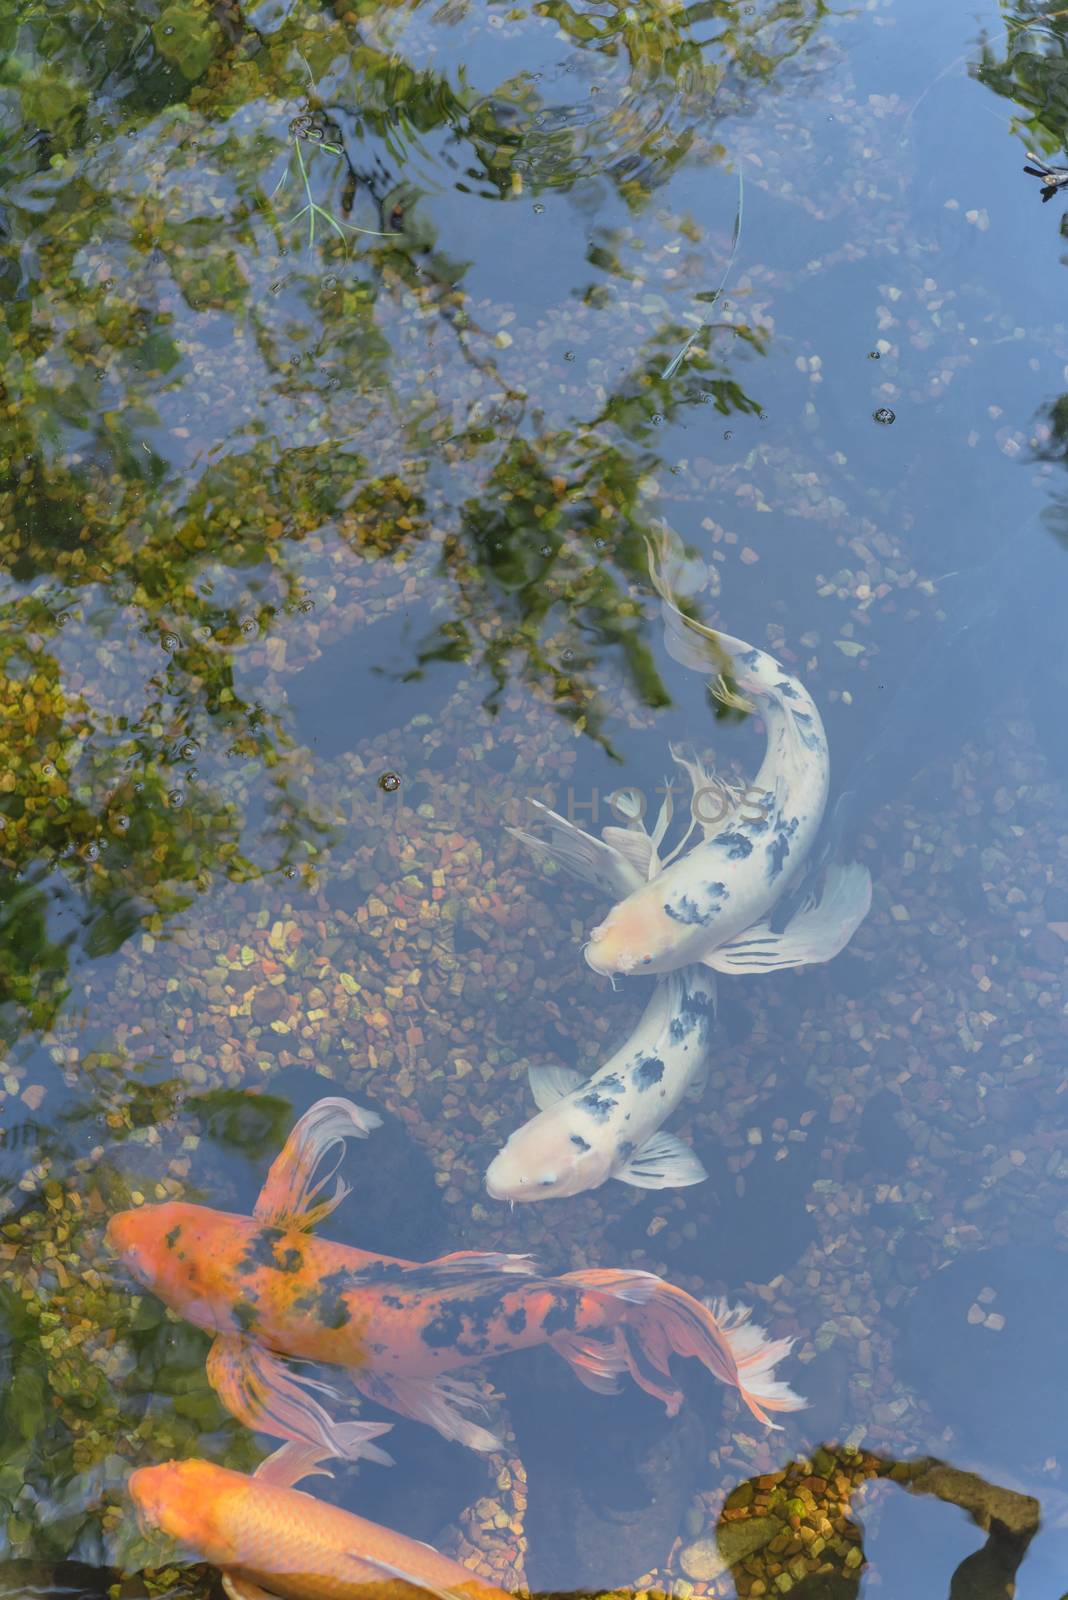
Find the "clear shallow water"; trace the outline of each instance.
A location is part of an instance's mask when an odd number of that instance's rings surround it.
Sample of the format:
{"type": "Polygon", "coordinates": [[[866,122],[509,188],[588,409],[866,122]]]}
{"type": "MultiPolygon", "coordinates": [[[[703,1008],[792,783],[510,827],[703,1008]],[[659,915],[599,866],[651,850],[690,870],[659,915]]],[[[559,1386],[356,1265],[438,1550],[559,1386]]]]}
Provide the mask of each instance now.
{"type": "Polygon", "coordinates": [[[555,1273],[589,1265],[652,1268],[692,1291],[747,1299],[796,1347],[784,1373],[811,1405],[769,1437],[695,1371],[677,1422],[642,1395],[589,1396],[548,1351],[514,1356],[491,1369],[512,1429],[504,1458],[486,1462],[408,1422],[390,1436],[397,1467],[340,1474],[325,1495],[536,1589],[691,1586],[700,1593],[936,1593],[984,1538],[967,1485],[919,1496],[860,1483],[929,1454],[1041,1505],[1012,1504],[975,1590],[992,1594],[1016,1560],[1021,1596],[1065,1591],[1063,1402],[1054,1359],[1064,1322],[1063,978],[1068,908],[1061,400],[1068,363],[1059,213],[1020,170],[1028,147],[1058,158],[1061,24],[951,6],[574,10],[236,11],[23,7],[3,24],[3,695],[3,1346],[2,1544],[13,1592],[210,1592],[211,1577],[140,1539],[122,1496],[130,1466],[195,1452],[250,1470],[262,1447],[220,1409],[204,1377],[205,1338],[132,1289],[101,1241],[111,1211],[176,1192],[246,1214],[291,1122],[333,1081],[387,1119],[344,1165],[356,1192],[328,1226],[341,1241],[421,1260],[455,1249],[531,1250],[555,1273]],[[711,1173],[689,1191],[623,1189],[509,1211],[482,1191],[486,1162],[529,1111],[527,1063],[595,1064],[627,1034],[645,999],[637,979],[613,994],[580,960],[597,895],[542,874],[503,831],[533,793],[600,825],[613,789],[655,790],[683,736],[750,770],[762,744],[756,727],[713,716],[701,682],[665,657],[641,538],[661,517],[712,563],[719,582],[705,615],[787,660],[822,707],[851,841],[875,878],[875,907],[848,950],[827,967],[723,984],[710,1085],[671,1120],[711,1173]],[[720,323],[670,381],[660,374],[704,317],[720,323]]]}

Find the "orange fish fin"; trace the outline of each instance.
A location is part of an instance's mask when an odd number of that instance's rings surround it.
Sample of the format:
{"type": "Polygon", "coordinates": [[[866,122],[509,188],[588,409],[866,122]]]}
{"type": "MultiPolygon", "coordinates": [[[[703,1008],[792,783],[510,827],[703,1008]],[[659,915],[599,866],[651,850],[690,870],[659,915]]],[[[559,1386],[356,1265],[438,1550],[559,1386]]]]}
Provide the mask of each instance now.
{"type": "MultiPolygon", "coordinates": [[[[769,1340],[764,1329],[750,1322],[748,1307],[729,1308],[724,1301],[702,1302],[650,1272],[589,1269],[563,1275],[558,1282],[621,1301],[627,1309],[616,1325],[631,1375],[641,1388],[663,1400],[671,1416],[678,1412],[683,1396],[670,1379],[670,1356],[698,1359],[717,1379],[736,1388],[754,1417],[773,1428],[768,1412],[800,1410],[807,1403],[775,1377],[775,1365],[791,1351],[792,1340],[769,1340]]],[[[559,1352],[574,1364],[567,1350],[559,1352]]]]}
{"type": "Polygon", "coordinates": [[[222,1577],[222,1587],[229,1600],[277,1600],[277,1596],[246,1578],[223,1572],[222,1577]]]}
{"type": "Polygon", "coordinates": [[[274,1226],[308,1230],[335,1209],[350,1189],[340,1178],[330,1196],[318,1198],[336,1174],[346,1139],[354,1137],[364,1138],[382,1122],[380,1116],[343,1098],[331,1097],[318,1101],[300,1118],[272,1166],[253,1210],[257,1219],[274,1226]],[[316,1170],[323,1159],[336,1150],[338,1158],[332,1170],[315,1182],[316,1170]]]}
{"type": "Polygon", "coordinates": [[[464,1412],[487,1414],[489,1408],[486,1402],[494,1396],[489,1386],[443,1373],[433,1377],[395,1375],[389,1378],[361,1371],[352,1374],[352,1381],[365,1396],[402,1415],[429,1425],[445,1438],[455,1440],[481,1452],[490,1452],[502,1448],[502,1441],[498,1436],[470,1419],[464,1412]]]}
{"type": "Polygon", "coordinates": [[[371,1441],[389,1429],[389,1424],[366,1422],[338,1422],[310,1391],[335,1395],[329,1386],[293,1373],[279,1358],[240,1335],[218,1335],[207,1357],[207,1379],[227,1409],[248,1428],[317,1449],[319,1458],[336,1457],[352,1460],[363,1458],[390,1465],[393,1459],[371,1441]]]}
{"type": "Polygon", "coordinates": [[[330,1458],[320,1445],[294,1441],[288,1441],[261,1462],[253,1474],[258,1481],[282,1488],[291,1488],[305,1477],[317,1475],[333,1477],[333,1473],[319,1464],[322,1460],[330,1458]]]}
{"type": "Polygon", "coordinates": [[[576,1378],[588,1388],[599,1393],[617,1393],[620,1387],[619,1376],[628,1370],[628,1359],[618,1334],[613,1330],[612,1336],[604,1339],[571,1331],[563,1331],[552,1336],[550,1346],[569,1363],[576,1378]]]}
{"type": "MultiPolygon", "coordinates": [[[[423,1574],[416,1571],[410,1571],[402,1566],[387,1561],[379,1557],[369,1555],[362,1549],[351,1553],[361,1565],[371,1566],[390,1578],[434,1596],[439,1600],[464,1600],[464,1591],[458,1588],[454,1589],[435,1584],[423,1574]]],[[[471,1578],[473,1586],[478,1580],[473,1572],[471,1578]]]]}

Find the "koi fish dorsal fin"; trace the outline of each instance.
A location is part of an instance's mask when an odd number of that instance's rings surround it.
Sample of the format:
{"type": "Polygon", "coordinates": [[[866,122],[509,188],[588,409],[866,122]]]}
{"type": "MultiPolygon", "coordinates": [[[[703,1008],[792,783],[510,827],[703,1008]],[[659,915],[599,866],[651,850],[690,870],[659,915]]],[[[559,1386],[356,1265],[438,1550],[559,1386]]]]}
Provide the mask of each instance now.
{"type": "Polygon", "coordinates": [[[827,869],[820,898],[797,912],[781,932],[775,933],[767,921],[756,924],[705,957],[705,964],[719,972],[737,974],[784,970],[829,961],[846,946],[870,909],[872,889],[869,869],[855,862],[847,865],[834,864],[827,869]]]}
{"type": "Polygon", "coordinates": [[[578,1088],[584,1080],[578,1072],[556,1065],[531,1066],[528,1070],[528,1079],[533,1098],[539,1111],[547,1110],[578,1088]]]}
{"type": "Polygon", "coordinates": [[[377,1114],[340,1097],[329,1097],[316,1102],[295,1124],[283,1149],[273,1164],[254,1208],[254,1217],[274,1226],[307,1230],[333,1211],[349,1191],[348,1184],[338,1178],[332,1196],[318,1199],[336,1173],[346,1139],[352,1137],[364,1138],[382,1122],[377,1114]],[[322,1160],[336,1150],[339,1159],[332,1171],[315,1182],[316,1170],[322,1160]]]}
{"type": "Polygon", "coordinates": [[[412,1267],[398,1281],[403,1283],[405,1276],[426,1288],[441,1280],[449,1280],[459,1277],[473,1286],[483,1287],[503,1276],[536,1276],[540,1269],[529,1255],[479,1251],[458,1251],[412,1267]]]}
{"type": "Polygon", "coordinates": [[[217,1336],[209,1352],[206,1367],[208,1380],[225,1407],[249,1429],[316,1448],[320,1458],[337,1457],[349,1460],[364,1458],[391,1466],[392,1458],[371,1441],[390,1429],[388,1424],[368,1422],[338,1422],[315,1398],[312,1390],[336,1398],[336,1391],[318,1381],[293,1374],[280,1359],[238,1334],[217,1336]]]}
{"type": "Polygon", "coordinates": [[[658,1132],[636,1151],[624,1165],[613,1171],[612,1176],[619,1181],[641,1188],[654,1189],[689,1186],[704,1181],[708,1176],[707,1171],[690,1146],[670,1133],[658,1132]]]}

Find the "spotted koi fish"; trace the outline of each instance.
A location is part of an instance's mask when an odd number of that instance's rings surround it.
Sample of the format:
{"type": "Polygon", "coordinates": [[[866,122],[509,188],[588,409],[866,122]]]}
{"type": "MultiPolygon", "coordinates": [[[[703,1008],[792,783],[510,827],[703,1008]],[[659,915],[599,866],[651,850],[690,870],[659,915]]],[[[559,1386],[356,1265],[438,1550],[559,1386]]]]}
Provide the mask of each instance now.
{"type": "MultiPolygon", "coordinates": [[[[846,945],[870,908],[871,876],[858,863],[828,865],[817,893],[806,896],[781,930],[773,925],[772,910],[797,880],[821,825],[829,788],[829,753],[821,716],[809,692],[768,653],[686,617],[676,601],[675,576],[681,567],[674,542],[667,538],[650,551],[650,573],[661,598],[667,649],[677,661],[713,679],[713,691],[722,702],[762,713],[767,735],[765,757],[754,779],[725,814],[719,804],[703,811],[698,782],[712,777],[698,768],[690,772],[695,788],[691,832],[698,826],[704,838],[683,854],[678,848],[662,861],[657,849],[665,814],[643,844],[619,829],[606,829],[600,841],[550,813],[551,838],[534,846],[567,868],[624,894],[591,933],[584,955],[598,974],[663,974],[696,962],[723,973],[767,972],[829,960],[846,945]]],[[[692,766],[673,749],[675,760],[692,766]]]]}
{"type": "Polygon", "coordinates": [[[289,1443],[271,1455],[251,1477],[196,1458],[136,1469],[129,1478],[128,1491],[143,1531],[161,1531],[221,1571],[228,1600],[366,1600],[370,1593],[388,1600],[409,1600],[430,1594],[441,1600],[506,1600],[505,1593],[429,1546],[318,1499],[294,1487],[303,1477],[318,1471],[322,1454],[313,1447],[289,1443]]]}
{"type": "Polygon", "coordinates": [[[333,1210],[347,1192],[340,1180],[330,1197],[314,1176],[320,1159],[350,1136],[364,1136],[377,1119],[342,1099],[320,1101],[296,1124],[249,1218],[183,1202],[170,1202],[117,1213],[108,1224],[108,1239],[134,1277],[178,1313],[215,1336],[207,1364],[208,1379],[227,1408],[248,1427],[343,1457],[382,1454],[371,1441],[382,1425],[338,1421],[316,1395],[338,1398],[336,1392],[285,1366],[285,1356],[343,1368],[357,1391],[369,1399],[481,1451],[499,1447],[499,1440],[469,1414],[483,1409],[478,1385],[455,1374],[498,1357],[548,1343],[590,1388],[610,1393],[625,1373],[675,1415],[684,1397],[669,1373],[672,1354],[697,1359],[723,1383],[736,1387],[755,1417],[771,1426],[768,1413],[795,1409],[803,1403],[773,1375],[776,1362],[788,1353],[791,1341],[772,1341],[748,1321],[748,1311],[700,1302],[650,1272],[586,1270],[545,1278],[525,1256],[469,1251],[418,1264],[312,1237],[308,1228],[333,1210]]]}
{"type": "Polygon", "coordinates": [[[533,1067],[528,1075],[539,1113],[512,1134],[489,1166],[484,1182],[491,1197],[515,1201],[534,1201],[577,1194],[599,1186],[611,1178],[642,1188],[680,1187],[702,1181],[708,1174],[690,1147],[660,1129],[687,1091],[707,1070],[715,1004],[715,976],[697,965],[658,980],[652,998],[629,1039],[593,1076],[583,1082],[579,1073],[556,1067],[533,1067]]]}

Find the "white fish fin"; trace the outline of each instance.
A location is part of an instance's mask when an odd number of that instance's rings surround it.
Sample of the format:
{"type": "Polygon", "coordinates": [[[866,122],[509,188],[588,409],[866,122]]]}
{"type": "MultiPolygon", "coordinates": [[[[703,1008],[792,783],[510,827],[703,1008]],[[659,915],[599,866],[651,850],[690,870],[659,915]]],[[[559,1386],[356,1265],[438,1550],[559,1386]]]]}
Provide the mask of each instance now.
{"type": "Polygon", "coordinates": [[[459,1275],[476,1287],[485,1287],[488,1280],[495,1280],[501,1276],[536,1276],[540,1269],[530,1255],[480,1251],[459,1251],[431,1260],[412,1269],[424,1285],[439,1275],[445,1280],[459,1275]]]}
{"type": "Polygon", "coordinates": [[[827,869],[820,899],[800,909],[781,932],[775,933],[766,921],[754,925],[735,939],[711,952],[704,960],[704,964],[720,972],[735,974],[782,970],[828,961],[847,945],[870,908],[872,891],[870,873],[857,862],[842,866],[833,865],[827,869]]]}
{"type": "Polygon", "coordinates": [[[332,1212],[350,1190],[343,1180],[338,1179],[332,1195],[318,1199],[336,1173],[348,1137],[364,1138],[382,1122],[377,1114],[341,1097],[329,1097],[316,1102],[296,1123],[270,1171],[253,1210],[256,1219],[275,1226],[307,1230],[332,1212]],[[334,1169],[315,1182],[317,1166],[328,1154],[338,1152],[334,1169]]]}
{"type": "Polygon", "coordinates": [[[431,1426],[444,1438],[458,1441],[477,1451],[490,1452],[502,1448],[502,1441],[498,1436],[470,1419],[464,1412],[487,1413],[486,1397],[490,1392],[487,1386],[445,1374],[434,1377],[394,1375],[390,1378],[359,1370],[353,1373],[353,1382],[366,1396],[404,1416],[431,1426]]]}
{"type": "Polygon", "coordinates": [[[294,1373],[277,1357],[237,1333],[217,1336],[208,1354],[206,1366],[208,1380],[225,1407],[247,1427],[282,1439],[316,1447],[320,1458],[339,1457],[349,1460],[364,1458],[391,1466],[393,1459],[371,1441],[388,1430],[390,1425],[372,1422],[338,1422],[313,1395],[312,1390],[337,1398],[331,1387],[294,1373]]]}
{"type": "Polygon", "coordinates": [[[223,1590],[229,1600],[278,1600],[278,1597],[247,1578],[225,1572],[221,1574],[223,1590]]]}
{"type": "Polygon", "coordinates": [[[559,1065],[531,1066],[528,1070],[528,1080],[535,1103],[540,1111],[545,1111],[572,1092],[584,1081],[580,1073],[559,1065]]]}
{"type": "MultiPolygon", "coordinates": [[[[672,819],[674,808],[670,782],[666,782],[665,787],[665,793],[651,835],[654,856],[662,842],[672,819]]],[[[655,868],[651,867],[647,874],[648,879],[655,875],[655,868]]]]}
{"type": "Polygon", "coordinates": [[[700,592],[708,585],[710,569],[701,558],[687,556],[683,542],[675,532],[665,526],[658,529],[646,541],[649,572],[652,583],[663,599],[689,598],[700,592]]]}
{"type": "Polygon", "coordinates": [[[615,1178],[636,1187],[652,1189],[687,1186],[706,1180],[708,1173],[691,1148],[675,1136],[664,1132],[657,1132],[636,1151],[623,1166],[612,1173],[615,1178]]]}
{"type": "Polygon", "coordinates": [[[609,844],[597,839],[539,802],[531,800],[530,804],[543,815],[550,828],[550,837],[546,839],[514,827],[507,830],[540,860],[549,861],[616,898],[624,898],[645,881],[628,860],[609,844]]]}
{"type": "Polygon", "coordinates": [[[738,1385],[741,1397],[756,1418],[772,1429],[777,1428],[766,1412],[790,1412],[806,1408],[807,1402],[784,1383],[775,1379],[774,1370],[777,1363],[789,1354],[794,1341],[790,1339],[771,1340],[763,1327],[750,1321],[751,1309],[745,1306],[731,1307],[722,1299],[705,1302],[729,1347],[737,1367],[738,1385]]]}
{"type": "Polygon", "coordinates": [[[320,1475],[333,1478],[333,1473],[320,1465],[321,1460],[331,1459],[320,1445],[294,1441],[288,1441],[261,1462],[252,1475],[258,1480],[276,1487],[289,1488],[306,1477],[320,1475]]]}
{"type": "Polygon", "coordinates": [[[656,875],[661,866],[654,841],[647,833],[608,825],[601,831],[604,841],[626,859],[639,876],[639,883],[644,883],[656,875]]]}

